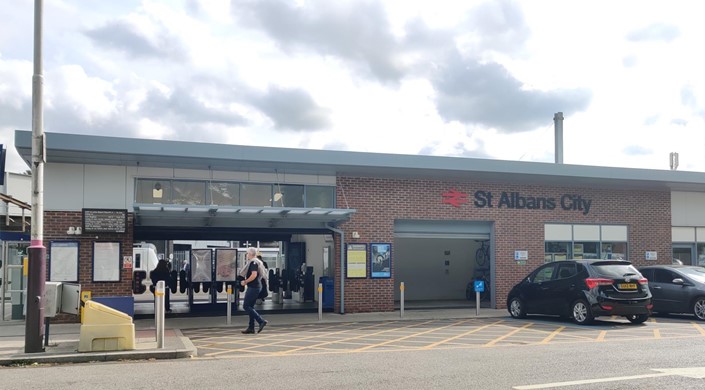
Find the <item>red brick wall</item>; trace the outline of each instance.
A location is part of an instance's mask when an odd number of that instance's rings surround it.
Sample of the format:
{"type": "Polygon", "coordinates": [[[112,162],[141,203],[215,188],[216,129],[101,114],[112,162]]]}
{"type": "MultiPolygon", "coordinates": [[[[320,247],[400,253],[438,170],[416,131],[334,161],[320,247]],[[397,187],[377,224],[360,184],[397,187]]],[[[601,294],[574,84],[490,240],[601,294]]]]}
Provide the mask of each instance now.
{"type": "MultiPolygon", "coordinates": [[[[393,242],[394,219],[487,221],[493,222],[494,246],[495,297],[498,308],[505,308],[507,294],[512,286],[536,267],[544,263],[544,223],[595,224],[619,224],[628,226],[629,238],[628,246],[629,260],[638,265],[644,264],[644,251],[658,251],[660,262],[671,262],[671,208],[669,191],[608,190],[604,189],[501,184],[470,181],[411,180],[348,177],[337,177],[337,207],[357,209],[351,220],[339,226],[346,234],[345,243],[393,242]],[[592,201],[590,212],[586,215],[579,211],[563,210],[558,203],[554,210],[540,210],[497,208],[501,192],[518,192],[522,196],[546,197],[559,199],[563,194],[576,194],[592,201]],[[468,194],[468,203],[457,207],[442,203],[442,193],[452,189],[468,194]],[[494,195],[494,208],[478,208],[473,205],[473,195],[478,190],[489,191],[494,195]],[[525,265],[518,265],[514,258],[514,250],[528,250],[529,258],[525,265]],[[361,238],[355,241],[349,234],[353,231],[359,231],[361,238]]],[[[345,279],[345,312],[390,311],[394,309],[394,289],[399,287],[395,283],[393,270],[391,279],[345,279]]],[[[336,311],[339,311],[340,293],[340,270],[336,274],[336,311]]],[[[340,251],[340,241],[336,235],[336,251],[340,251]]]]}
{"type": "MultiPolygon", "coordinates": [[[[82,212],[52,211],[44,211],[44,244],[47,249],[47,280],[49,280],[49,272],[51,264],[50,253],[50,241],[79,241],[79,271],[78,276],[82,291],[90,291],[92,297],[115,296],[132,296],[132,269],[121,269],[121,280],[117,282],[93,282],[93,271],[92,267],[93,251],[93,241],[104,241],[121,242],[121,261],[124,256],[132,256],[133,238],[133,215],[128,212],[127,233],[98,233],[75,235],[70,235],[66,233],[69,226],[82,227],[82,212]]],[[[63,314],[56,317],[52,322],[79,322],[78,316],[63,314]]]]}

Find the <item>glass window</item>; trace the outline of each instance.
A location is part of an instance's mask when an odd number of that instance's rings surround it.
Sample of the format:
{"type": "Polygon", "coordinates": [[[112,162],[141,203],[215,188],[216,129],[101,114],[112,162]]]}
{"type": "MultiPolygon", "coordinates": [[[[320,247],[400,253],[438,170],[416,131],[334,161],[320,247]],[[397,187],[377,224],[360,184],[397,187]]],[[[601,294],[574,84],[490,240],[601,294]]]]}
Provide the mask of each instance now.
{"type": "Polygon", "coordinates": [[[137,179],[135,187],[135,203],[171,203],[171,182],[168,180],[142,179],[137,179]]]}
{"type": "Polygon", "coordinates": [[[653,281],[654,279],[654,270],[652,269],[643,269],[645,270],[640,270],[640,272],[645,278],[649,280],[649,282],[653,281]]]}
{"type": "Polygon", "coordinates": [[[559,265],[558,274],[558,278],[561,279],[569,278],[576,275],[577,273],[576,263],[564,263],[566,264],[561,264],[559,265]]]}
{"type": "Polygon", "coordinates": [[[553,277],[553,273],[556,266],[552,265],[540,269],[538,270],[532,279],[533,284],[534,283],[538,283],[548,281],[553,277]]]}
{"type": "Polygon", "coordinates": [[[573,245],[573,259],[599,259],[599,254],[598,249],[599,243],[595,242],[575,242],[573,245]]]}
{"type": "Polygon", "coordinates": [[[240,204],[240,183],[216,182],[211,182],[209,186],[209,195],[211,199],[211,204],[226,206],[236,206],[240,204]]]}
{"type": "Polygon", "coordinates": [[[569,250],[570,248],[570,243],[566,242],[545,242],[545,262],[550,262],[552,261],[565,260],[573,257],[569,250]]]}
{"type": "Polygon", "coordinates": [[[603,263],[601,262],[593,264],[593,268],[597,273],[599,277],[603,277],[613,279],[621,279],[627,276],[636,276],[640,275],[636,268],[629,264],[619,264],[616,262],[603,263]]]}
{"type": "Polygon", "coordinates": [[[654,282],[659,283],[663,283],[672,284],[673,279],[680,277],[668,270],[662,269],[655,269],[654,274],[654,282]]]}
{"type": "Polygon", "coordinates": [[[705,266],[705,244],[701,243],[697,243],[697,265],[704,266],[705,266]]]}
{"type": "Polygon", "coordinates": [[[695,268],[680,268],[680,271],[690,278],[695,280],[701,283],[705,283],[705,268],[693,267],[695,268]]]}
{"type": "Polygon", "coordinates": [[[202,181],[172,181],[172,198],[170,203],[175,204],[200,205],[206,205],[206,183],[202,181]]]}
{"type": "Polygon", "coordinates": [[[306,186],[306,203],[305,207],[312,208],[318,207],[321,208],[335,208],[335,187],[327,186],[306,186]]]}
{"type": "Polygon", "coordinates": [[[275,185],[274,188],[275,192],[274,197],[274,207],[304,207],[304,185],[275,185]],[[281,193],[281,198],[276,194],[281,193]]]}
{"type": "Polygon", "coordinates": [[[601,258],[604,259],[627,260],[627,242],[603,242],[601,245],[601,258]]]}
{"type": "Polygon", "coordinates": [[[272,206],[272,186],[269,184],[250,184],[240,183],[240,205],[245,206],[256,206],[263,207],[272,206]]]}

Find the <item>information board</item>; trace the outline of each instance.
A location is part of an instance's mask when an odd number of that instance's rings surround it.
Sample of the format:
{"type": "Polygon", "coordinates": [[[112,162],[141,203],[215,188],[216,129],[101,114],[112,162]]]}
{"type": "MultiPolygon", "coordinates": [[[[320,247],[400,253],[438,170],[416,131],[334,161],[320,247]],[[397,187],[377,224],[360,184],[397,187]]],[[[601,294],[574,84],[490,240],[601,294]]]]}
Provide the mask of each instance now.
{"type": "Polygon", "coordinates": [[[127,209],[83,209],[83,233],[125,233],[127,230],[127,209]]]}
{"type": "Polygon", "coordinates": [[[367,278],[367,244],[347,244],[347,274],[346,278],[367,278]]]}

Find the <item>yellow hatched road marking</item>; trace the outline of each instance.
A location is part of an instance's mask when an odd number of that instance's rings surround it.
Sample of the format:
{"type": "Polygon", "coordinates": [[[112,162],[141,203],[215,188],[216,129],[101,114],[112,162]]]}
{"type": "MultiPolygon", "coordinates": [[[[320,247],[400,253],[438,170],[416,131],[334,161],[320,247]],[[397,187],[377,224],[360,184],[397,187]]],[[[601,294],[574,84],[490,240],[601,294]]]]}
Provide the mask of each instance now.
{"type": "MultiPolygon", "coordinates": [[[[270,343],[254,344],[250,347],[234,349],[208,354],[208,356],[213,356],[226,353],[229,351],[249,352],[261,347],[278,346],[285,343],[294,343],[320,337],[321,335],[317,334],[300,338],[284,340],[278,339],[270,343]]],[[[384,325],[386,324],[384,323],[377,324],[361,328],[350,328],[341,330],[336,332],[328,333],[325,335],[332,335],[344,333],[353,330],[359,330],[370,329],[384,325]]],[[[310,346],[304,347],[297,348],[297,350],[312,347],[310,346]]],[[[214,343],[213,345],[219,345],[225,343],[214,343]]],[[[330,343],[330,342],[321,344],[321,345],[330,343]]],[[[237,338],[234,342],[238,342],[237,338]]],[[[281,337],[281,334],[276,335],[281,337]]],[[[274,337],[275,335],[270,336],[274,337]]],[[[361,337],[359,336],[354,338],[361,337]]]]}
{"type": "MultiPolygon", "coordinates": [[[[354,340],[367,337],[394,331],[396,330],[396,328],[379,331],[375,333],[369,334],[364,334],[353,337],[348,338],[335,341],[330,341],[317,344],[310,346],[302,347],[291,350],[278,353],[278,355],[282,355],[287,354],[309,348],[315,348],[320,346],[332,344],[340,342],[345,342],[350,340],[354,340]]],[[[435,320],[431,320],[418,324],[415,323],[407,326],[401,328],[407,328],[419,326],[427,324],[432,322],[435,320]]]]}
{"type": "Polygon", "coordinates": [[[701,335],[705,336],[705,329],[698,324],[694,322],[691,322],[692,325],[699,331],[701,335]]]}
{"type": "Polygon", "coordinates": [[[517,328],[511,332],[506,334],[487,343],[483,345],[483,347],[487,347],[495,345],[496,343],[505,339],[533,325],[534,324],[530,322],[519,328],[517,328]]]}
{"type": "Polygon", "coordinates": [[[600,332],[596,340],[597,341],[601,342],[605,340],[605,337],[607,333],[608,332],[604,330],[600,332]]]}
{"type": "Polygon", "coordinates": [[[434,343],[420,348],[425,350],[433,348],[437,346],[451,341],[477,332],[483,330],[487,328],[504,322],[505,321],[501,320],[490,324],[485,325],[480,327],[452,337],[434,343]]]}
{"type": "Polygon", "coordinates": [[[380,343],[367,346],[353,351],[354,352],[359,352],[364,351],[369,349],[383,346],[389,344],[425,334],[448,328],[462,324],[471,321],[469,320],[464,320],[455,323],[440,327],[436,328],[430,329],[426,331],[405,336],[380,343]]]}
{"type": "Polygon", "coordinates": [[[552,340],[554,338],[563,330],[567,327],[564,326],[562,326],[555,330],[539,343],[544,344],[546,344],[552,340]]]}

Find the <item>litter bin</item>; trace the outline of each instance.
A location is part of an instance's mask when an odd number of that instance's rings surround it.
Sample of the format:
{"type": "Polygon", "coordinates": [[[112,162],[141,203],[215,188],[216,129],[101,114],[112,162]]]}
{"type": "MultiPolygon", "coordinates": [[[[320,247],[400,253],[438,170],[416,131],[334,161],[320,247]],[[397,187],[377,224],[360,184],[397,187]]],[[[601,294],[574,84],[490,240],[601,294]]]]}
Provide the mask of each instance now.
{"type": "Polygon", "coordinates": [[[334,309],[334,279],[331,277],[323,276],[319,278],[319,282],[322,284],[322,309],[334,309]]]}

